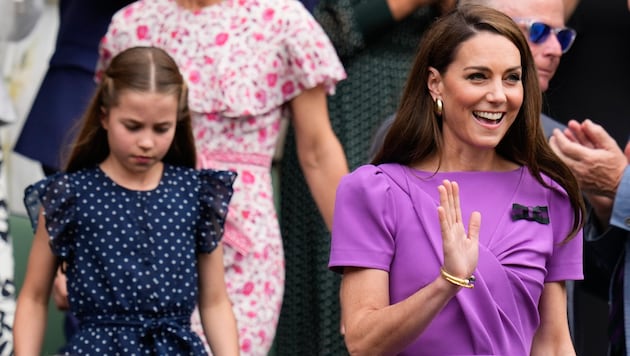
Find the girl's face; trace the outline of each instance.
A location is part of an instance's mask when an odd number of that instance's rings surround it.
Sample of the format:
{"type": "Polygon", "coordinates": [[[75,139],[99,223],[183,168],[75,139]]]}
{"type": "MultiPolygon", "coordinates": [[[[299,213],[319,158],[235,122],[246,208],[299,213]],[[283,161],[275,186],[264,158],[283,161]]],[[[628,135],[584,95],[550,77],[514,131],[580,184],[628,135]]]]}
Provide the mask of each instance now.
{"type": "Polygon", "coordinates": [[[490,32],[481,32],[461,44],[456,53],[456,57],[443,74],[430,67],[428,86],[434,99],[438,98],[443,101],[443,135],[446,146],[458,150],[494,149],[498,144],[514,121],[523,101],[523,86],[521,81],[522,73],[520,53],[515,45],[505,37],[490,32]]]}
{"type": "Polygon", "coordinates": [[[113,160],[116,165],[131,173],[147,173],[161,161],[168,151],[174,138],[176,125],[178,104],[177,98],[173,95],[150,92],[141,92],[126,90],[121,93],[117,106],[110,108],[109,112],[102,118],[102,126],[107,131],[110,153],[106,160],[113,160]]]}

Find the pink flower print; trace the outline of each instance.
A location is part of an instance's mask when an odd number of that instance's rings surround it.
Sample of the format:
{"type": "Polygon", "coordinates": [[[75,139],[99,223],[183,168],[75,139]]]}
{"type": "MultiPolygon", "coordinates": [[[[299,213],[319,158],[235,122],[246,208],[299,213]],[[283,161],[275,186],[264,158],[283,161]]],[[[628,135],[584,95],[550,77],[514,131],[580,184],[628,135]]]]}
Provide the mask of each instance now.
{"type": "Polygon", "coordinates": [[[260,330],[258,333],[258,335],[261,340],[261,342],[264,342],[266,339],[266,332],[265,334],[264,330],[260,330]]]}
{"type": "Polygon", "coordinates": [[[242,343],[241,344],[241,350],[244,352],[248,353],[251,349],[251,341],[248,339],[244,339],[242,343]]]}
{"type": "Polygon", "coordinates": [[[251,294],[254,289],[254,285],[252,282],[248,282],[243,286],[242,293],[242,294],[247,295],[247,296],[251,294]]]}
{"type": "Polygon", "coordinates": [[[132,6],[131,5],[123,10],[123,17],[127,18],[134,14],[134,10],[132,6]]]}
{"type": "Polygon", "coordinates": [[[238,265],[233,265],[232,268],[235,272],[235,273],[240,274],[244,273],[243,272],[242,268],[238,265]]]}
{"type": "Polygon", "coordinates": [[[243,171],[242,174],[242,179],[243,183],[247,184],[251,184],[254,183],[255,179],[254,175],[249,171],[243,171]]]}
{"type": "Polygon", "coordinates": [[[188,79],[191,83],[196,84],[200,81],[200,75],[198,71],[194,70],[192,71],[191,71],[188,77],[188,79]]]}
{"type": "Polygon", "coordinates": [[[206,135],[207,129],[205,128],[200,129],[197,133],[196,138],[198,140],[202,138],[206,135]]]}
{"type": "Polygon", "coordinates": [[[204,63],[207,64],[212,64],[214,63],[214,59],[213,58],[208,56],[204,56],[204,63]]]}
{"type": "MultiPolygon", "coordinates": [[[[109,61],[111,59],[112,55],[110,51],[106,49],[104,49],[102,55],[102,59],[105,61],[109,61]]],[[[104,37],[102,42],[103,44],[106,43],[105,37],[104,37]]]]}
{"type": "Polygon", "coordinates": [[[148,36],[148,27],[145,25],[141,25],[137,27],[136,31],[136,35],[138,39],[143,40],[141,39],[146,39],[148,36]]]}
{"type": "Polygon", "coordinates": [[[289,82],[285,82],[282,86],[282,91],[284,95],[288,95],[292,94],[295,90],[295,87],[293,82],[291,81],[287,81],[289,82]]]}
{"type": "Polygon", "coordinates": [[[274,14],[274,10],[272,9],[266,9],[263,13],[263,20],[265,21],[269,21],[273,20],[274,14]]]}
{"type": "Polygon", "coordinates": [[[246,210],[241,212],[242,217],[247,220],[248,219],[250,215],[250,211],[248,210],[246,210]]]}
{"type": "Polygon", "coordinates": [[[215,44],[220,46],[224,45],[227,41],[229,36],[228,35],[227,33],[223,32],[221,33],[219,33],[215,38],[215,44]]]}
{"type": "Polygon", "coordinates": [[[277,75],[276,73],[271,73],[267,75],[267,83],[269,87],[273,87],[276,85],[278,76],[277,75]]]}
{"type": "Polygon", "coordinates": [[[260,90],[255,93],[255,97],[263,106],[266,102],[266,92],[261,90],[260,90]]]}
{"type": "Polygon", "coordinates": [[[261,33],[255,33],[253,36],[256,41],[260,41],[264,40],[264,35],[261,33]]]}
{"type": "Polygon", "coordinates": [[[258,132],[258,141],[262,143],[265,142],[266,142],[267,135],[267,131],[266,128],[261,128],[258,132]]]}
{"type": "Polygon", "coordinates": [[[266,295],[270,296],[271,295],[274,293],[275,289],[272,283],[270,282],[266,282],[265,285],[264,290],[266,295]]]}

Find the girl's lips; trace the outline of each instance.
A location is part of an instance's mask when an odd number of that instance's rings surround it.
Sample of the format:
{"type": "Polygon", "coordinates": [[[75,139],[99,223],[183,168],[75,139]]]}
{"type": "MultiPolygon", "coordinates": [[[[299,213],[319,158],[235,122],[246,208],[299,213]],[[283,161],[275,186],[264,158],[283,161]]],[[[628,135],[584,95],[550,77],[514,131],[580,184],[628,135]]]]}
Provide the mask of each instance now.
{"type": "Polygon", "coordinates": [[[140,164],[147,164],[151,162],[151,157],[143,156],[135,156],[133,157],[136,162],[140,164]]]}

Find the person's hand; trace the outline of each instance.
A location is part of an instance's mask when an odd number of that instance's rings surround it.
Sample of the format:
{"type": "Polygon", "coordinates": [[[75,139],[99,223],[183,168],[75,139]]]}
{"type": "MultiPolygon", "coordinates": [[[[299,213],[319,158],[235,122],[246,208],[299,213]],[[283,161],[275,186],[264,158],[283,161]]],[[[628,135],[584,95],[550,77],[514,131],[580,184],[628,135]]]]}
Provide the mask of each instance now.
{"type": "Polygon", "coordinates": [[[563,132],[556,129],[551,137],[549,142],[552,149],[558,156],[575,174],[582,190],[589,194],[599,195],[613,199],[629,159],[621,150],[614,139],[599,125],[587,120],[580,124],[572,119],[568,124],[568,128],[563,132]]]}
{"type": "Polygon", "coordinates": [[[68,310],[69,308],[68,296],[67,287],[67,280],[65,274],[61,273],[61,268],[58,268],[56,276],[54,282],[52,292],[53,301],[59,310],[68,310]]]}
{"type": "Polygon", "coordinates": [[[469,278],[477,267],[478,257],[479,235],[481,219],[480,212],[474,212],[471,214],[467,234],[464,227],[461,213],[458,183],[445,180],[438,188],[440,197],[440,205],[438,208],[438,215],[440,221],[444,255],[444,269],[450,274],[460,278],[469,278]]]}

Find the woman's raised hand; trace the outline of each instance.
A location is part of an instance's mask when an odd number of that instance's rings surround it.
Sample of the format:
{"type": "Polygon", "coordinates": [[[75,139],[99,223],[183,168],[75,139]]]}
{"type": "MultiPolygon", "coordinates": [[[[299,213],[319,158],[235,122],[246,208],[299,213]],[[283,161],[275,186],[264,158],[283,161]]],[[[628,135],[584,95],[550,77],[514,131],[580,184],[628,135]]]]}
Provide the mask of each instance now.
{"type": "Polygon", "coordinates": [[[479,235],[481,219],[481,214],[475,211],[471,215],[467,233],[463,223],[459,195],[459,188],[457,182],[445,180],[438,188],[440,199],[440,205],[438,208],[438,214],[440,222],[443,243],[444,263],[443,267],[445,271],[454,276],[460,278],[469,278],[473,273],[477,266],[478,259],[479,235]]]}

